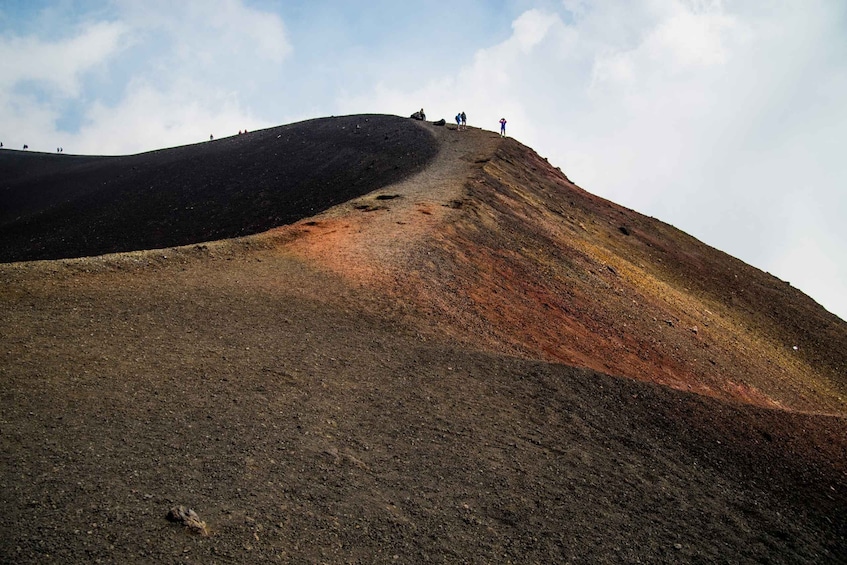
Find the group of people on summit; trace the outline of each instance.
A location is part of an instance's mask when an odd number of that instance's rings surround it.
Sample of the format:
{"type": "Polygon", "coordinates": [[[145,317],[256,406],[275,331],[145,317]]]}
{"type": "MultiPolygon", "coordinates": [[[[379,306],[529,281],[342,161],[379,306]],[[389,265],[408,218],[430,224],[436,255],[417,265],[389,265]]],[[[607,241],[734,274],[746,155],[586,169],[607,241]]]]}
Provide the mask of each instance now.
{"type": "Polygon", "coordinates": [[[466,115],[464,111],[463,111],[455,116],[456,121],[458,130],[466,129],[467,126],[466,115]]]}
{"type": "MultiPolygon", "coordinates": [[[[467,128],[467,117],[464,111],[462,111],[455,116],[458,132],[467,128]]],[[[423,107],[421,110],[414,113],[410,116],[412,119],[421,120],[426,120],[426,116],[423,107]]],[[[500,133],[501,137],[506,137],[506,125],[507,121],[504,117],[499,120],[500,126],[500,133]]],[[[445,120],[442,119],[432,123],[441,126],[445,125],[445,120]]]]}
{"type": "MultiPolygon", "coordinates": [[[[463,111],[456,115],[455,119],[457,124],[457,130],[461,131],[467,128],[467,120],[466,115],[464,111],[463,111]]],[[[501,118],[499,122],[500,124],[500,133],[501,137],[506,137],[506,125],[507,121],[505,118],[501,118]]]]}
{"type": "MultiPolygon", "coordinates": [[[[467,129],[467,119],[466,115],[464,111],[458,113],[455,118],[457,126],[457,130],[461,131],[462,130],[467,129]]],[[[505,118],[501,118],[499,122],[500,124],[500,133],[501,137],[506,137],[506,125],[507,121],[505,118]]]]}

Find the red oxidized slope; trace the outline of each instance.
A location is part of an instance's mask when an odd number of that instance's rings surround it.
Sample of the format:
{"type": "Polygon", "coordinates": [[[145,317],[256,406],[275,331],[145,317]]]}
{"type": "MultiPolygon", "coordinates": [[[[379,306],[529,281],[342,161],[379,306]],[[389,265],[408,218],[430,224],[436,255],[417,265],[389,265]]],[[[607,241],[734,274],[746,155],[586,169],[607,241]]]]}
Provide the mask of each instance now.
{"type": "Polygon", "coordinates": [[[485,131],[436,130],[446,148],[425,176],[391,187],[391,198],[358,201],[302,226],[287,229],[300,235],[290,246],[357,280],[378,283],[387,297],[392,296],[425,313],[432,324],[477,347],[585,367],[725,399],[810,412],[847,413],[847,387],[842,368],[847,366],[847,325],[788,284],[701,243],[673,227],[585,192],[529,149],[512,140],[501,141],[485,131]]]}

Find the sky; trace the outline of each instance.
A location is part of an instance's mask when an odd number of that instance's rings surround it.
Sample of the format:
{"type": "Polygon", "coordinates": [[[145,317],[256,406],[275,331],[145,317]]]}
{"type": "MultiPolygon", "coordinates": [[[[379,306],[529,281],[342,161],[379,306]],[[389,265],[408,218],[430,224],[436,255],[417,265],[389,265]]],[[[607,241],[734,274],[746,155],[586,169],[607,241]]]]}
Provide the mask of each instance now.
{"type": "Polygon", "coordinates": [[[364,113],[407,115],[423,107],[429,119],[448,119],[465,110],[469,125],[497,131],[500,117],[508,119],[507,134],[537,151],[588,191],[668,223],[799,288],[831,312],[847,320],[847,16],[847,1],[831,0],[424,0],[414,3],[385,0],[0,0],[0,140],[8,148],[81,154],[127,154],[175,146],[318,117],[364,113]]]}

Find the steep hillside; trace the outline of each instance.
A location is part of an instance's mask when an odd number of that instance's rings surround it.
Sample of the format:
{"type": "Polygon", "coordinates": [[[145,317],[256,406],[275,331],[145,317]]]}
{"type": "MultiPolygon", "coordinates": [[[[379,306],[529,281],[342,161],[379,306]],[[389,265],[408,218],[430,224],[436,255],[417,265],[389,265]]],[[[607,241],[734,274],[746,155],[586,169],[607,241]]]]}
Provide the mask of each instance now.
{"type": "MultiPolygon", "coordinates": [[[[584,192],[525,146],[476,129],[462,131],[383,116],[379,127],[411,133],[388,145],[401,156],[433,154],[389,182],[375,174],[373,190],[351,199],[348,175],[330,176],[320,190],[307,191],[325,211],[252,236],[94,257],[0,264],[0,507],[0,562],[382,563],[733,562],[809,563],[847,562],[847,426],[844,376],[845,324],[793,288],[668,226],[584,192]],[[206,535],[166,520],[167,511],[181,504],[196,510],[206,535]]],[[[217,142],[134,157],[140,169],[170,161],[169,176],[190,184],[203,176],[178,153],[201,158],[217,142]]],[[[40,220],[29,241],[61,242],[49,234],[67,224],[49,213],[59,197],[15,200],[40,220]]],[[[262,185],[261,172],[296,154],[273,154],[277,137],[266,135],[250,154],[262,155],[238,182],[245,187],[262,185]]],[[[314,128],[312,149],[334,146],[346,130],[314,128]]],[[[16,169],[8,178],[65,178],[49,168],[16,169]]],[[[174,188],[197,206],[209,195],[196,187],[174,188]]],[[[108,191],[85,193],[103,210],[112,206],[108,191]]],[[[306,151],[295,157],[314,164],[326,158],[306,151]]],[[[136,209],[159,211],[159,195],[136,209]]],[[[57,194],[47,180],[30,188],[57,194]]],[[[221,141],[237,150],[244,137],[221,141]]],[[[204,222],[227,216],[223,206],[204,222]]]]}
{"type": "Polygon", "coordinates": [[[370,115],[317,119],[188,146],[123,157],[95,157],[0,151],[0,262],[90,256],[114,252],[161,248],[253,234],[295,221],[397,181],[421,169],[437,152],[433,138],[415,124],[388,116],[370,115]]]}
{"type": "Polygon", "coordinates": [[[847,324],[786,283],[712,248],[666,224],[611,203],[577,187],[533,151],[512,140],[502,141],[487,132],[451,132],[455,149],[442,152],[441,158],[464,170],[440,179],[415,179],[391,189],[399,198],[366,217],[350,206],[311,220],[308,232],[297,226],[284,230],[303,238],[292,247],[348,276],[358,278],[365,269],[389,293],[436,320],[436,324],[459,339],[490,350],[579,366],[730,400],[805,411],[847,414],[847,324]]]}

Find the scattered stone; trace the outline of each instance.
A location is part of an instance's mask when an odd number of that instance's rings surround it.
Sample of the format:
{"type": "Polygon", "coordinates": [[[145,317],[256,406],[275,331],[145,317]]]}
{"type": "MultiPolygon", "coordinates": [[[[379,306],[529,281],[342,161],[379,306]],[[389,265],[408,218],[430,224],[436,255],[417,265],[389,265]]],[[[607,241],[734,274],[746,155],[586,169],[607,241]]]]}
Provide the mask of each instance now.
{"type": "Polygon", "coordinates": [[[434,122],[433,121],[433,125],[440,126],[445,126],[446,122],[443,118],[439,120],[434,122]]]}
{"type": "Polygon", "coordinates": [[[630,232],[627,227],[623,226],[621,226],[617,229],[624,235],[630,235],[630,232]]]}
{"type": "Polygon", "coordinates": [[[345,459],[357,467],[364,470],[370,470],[369,466],[363,461],[359,459],[348,453],[344,454],[345,459]]]}
{"type": "Polygon", "coordinates": [[[181,505],[171,508],[166,517],[169,521],[183,524],[186,527],[193,532],[204,536],[208,536],[208,529],[206,523],[202,521],[194,510],[181,505]]]}

